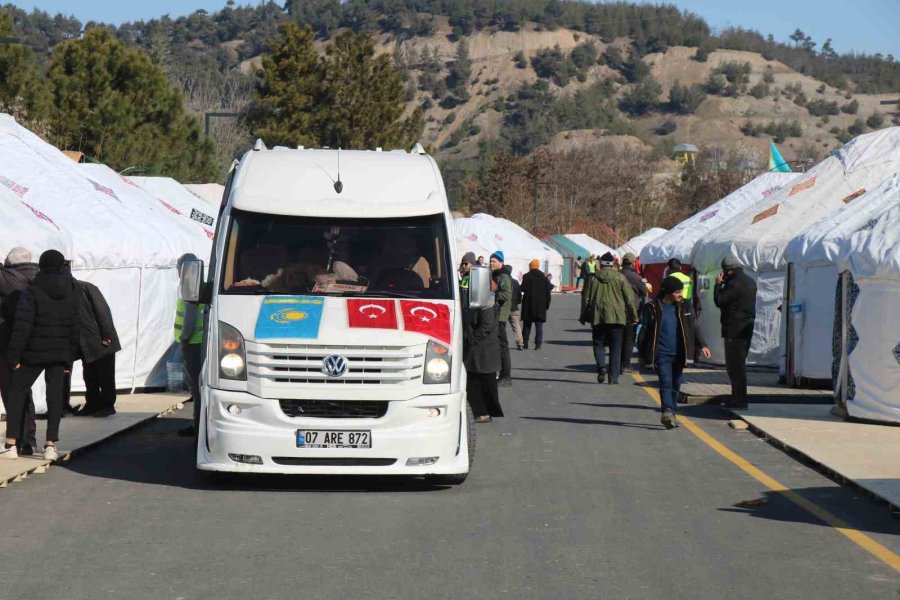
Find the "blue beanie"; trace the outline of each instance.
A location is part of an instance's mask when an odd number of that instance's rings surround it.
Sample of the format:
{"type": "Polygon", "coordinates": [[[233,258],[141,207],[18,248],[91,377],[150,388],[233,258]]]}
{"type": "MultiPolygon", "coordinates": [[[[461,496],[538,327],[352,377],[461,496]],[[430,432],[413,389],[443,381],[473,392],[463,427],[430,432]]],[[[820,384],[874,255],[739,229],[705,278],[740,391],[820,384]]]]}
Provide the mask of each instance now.
{"type": "Polygon", "coordinates": [[[496,251],[490,255],[490,258],[496,258],[499,262],[504,263],[505,263],[505,257],[503,251],[499,250],[496,251]]]}

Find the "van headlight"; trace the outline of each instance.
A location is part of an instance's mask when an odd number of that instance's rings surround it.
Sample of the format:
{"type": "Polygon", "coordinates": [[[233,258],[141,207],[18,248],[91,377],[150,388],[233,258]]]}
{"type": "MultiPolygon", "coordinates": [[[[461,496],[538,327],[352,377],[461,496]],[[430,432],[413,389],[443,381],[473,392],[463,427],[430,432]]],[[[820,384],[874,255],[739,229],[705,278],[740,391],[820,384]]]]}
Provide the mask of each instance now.
{"type": "Polygon", "coordinates": [[[247,377],[246,370],[246,355],[243,337],[237,329],[220,321],[219,326],[218,348],[219,376],[224,379],[245,381],[247,377]]]}
{"type": "Polygon", "coordinates": [[[450,375],[451,355],[449,347],[443,345],[433,340],[428,342],[426,351],[424,372],[423,379],[423,384],[434,384],[449,383],[450,379],[450,375]]]}

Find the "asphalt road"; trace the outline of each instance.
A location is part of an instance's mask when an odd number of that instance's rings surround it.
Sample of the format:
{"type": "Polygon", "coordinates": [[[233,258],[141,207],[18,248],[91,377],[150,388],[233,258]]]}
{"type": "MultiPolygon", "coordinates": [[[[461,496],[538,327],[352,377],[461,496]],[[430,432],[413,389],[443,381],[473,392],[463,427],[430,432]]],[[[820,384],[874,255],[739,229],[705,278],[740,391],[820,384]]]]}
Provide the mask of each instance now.
{"type": "MultiPolygon", "coordinates": [[[[573,320],[575,297],[555,299],[543,351],[513,352],[515,385],[501,395],[507,417],[479,427],[475,468],[468,481],[459,488],[432,488],[411,480],[265,478],[222,489],[205,488],[193,471],[190,441],[176,436],[191,408],[131,432],[79,456],[69,464],[0,490],[1,599],[247,599],[365,598],[806,599],[900,599],[900,573],[784,497],[765,488],[686,429],[662,430],[653,401],[638,382],[626,377],[618,387],[595,383],[588,333],[573,320]]],[[[748,432],[730,430],[718,408],[686,410],[696,424],[751,463],[894,552],[900,554],[900,523],[881,505],[819,475],[748,432]]]]}

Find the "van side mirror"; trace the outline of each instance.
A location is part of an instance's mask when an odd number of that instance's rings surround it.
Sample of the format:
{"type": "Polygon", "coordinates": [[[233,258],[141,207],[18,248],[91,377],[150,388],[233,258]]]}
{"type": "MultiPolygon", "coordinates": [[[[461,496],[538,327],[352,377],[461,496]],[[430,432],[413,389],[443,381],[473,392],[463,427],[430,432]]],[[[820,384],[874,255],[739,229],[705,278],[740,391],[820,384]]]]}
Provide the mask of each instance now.
{"type": "Polygon", "coordinates": [[[184,301],[190,303],[197,303],[200,299],[201,289],[203,286],[203,278],[204,264],[202,260],[196,259],[186,259],[182,264],[180,274],[180,298],[184,301]]]}
{"type": "Polygon", "coordinates": [[[488,267],[474,265],[469,272],[469,307],[479,309],[489,307],[494,304],[494,296],[491,287],[491,273],[488,267]]]}

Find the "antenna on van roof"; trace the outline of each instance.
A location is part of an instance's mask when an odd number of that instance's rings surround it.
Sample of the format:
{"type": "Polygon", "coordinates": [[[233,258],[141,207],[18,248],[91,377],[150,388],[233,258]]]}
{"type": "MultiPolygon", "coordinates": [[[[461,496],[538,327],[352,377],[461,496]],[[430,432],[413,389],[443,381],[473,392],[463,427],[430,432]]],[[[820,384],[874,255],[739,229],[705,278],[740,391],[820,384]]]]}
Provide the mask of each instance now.
{"type": "Polygon", "coordinates": [[[342,191],[343,187],[340,176],[340,163],[341,149],[339,146],[337,157],[338,164],[337,173],[337,181],[334,182],[334,188],[339,195],[342,191]]]}

